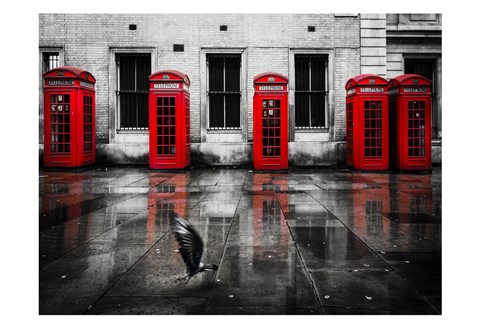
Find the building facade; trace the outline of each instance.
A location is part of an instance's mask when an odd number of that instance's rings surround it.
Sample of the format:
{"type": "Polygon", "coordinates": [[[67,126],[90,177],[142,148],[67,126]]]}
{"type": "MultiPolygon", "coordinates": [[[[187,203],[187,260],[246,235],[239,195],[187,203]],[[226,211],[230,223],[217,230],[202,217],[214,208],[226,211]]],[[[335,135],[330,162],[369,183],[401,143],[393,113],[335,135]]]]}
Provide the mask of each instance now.
{"type": "Polygon", "coordinates": [[[148,75],[160,70],[176,70],[187,74],[190,80],[191,150],[191,164],[251,166],[253,149],[253,77],[264,72],[276,72],[288,77],[289,112],[288,147],[290,164],[296,166],[325,166],[345,163],[345,85],[348,79],[358,74],[369,73],[377,74],[388,79],[404,73],[422,74],[433,81],[432,156],[433,163],[441,163],[441,14],[40,14],[39,19],[39,79],[40,157],[43,153],[43,104],[42,73],[52,68],[65,65],[81,67],[93,74],[96,80],[96,121],[97,161],[124,164],[147,164],[149,147],[148,114],[148,75]]]}

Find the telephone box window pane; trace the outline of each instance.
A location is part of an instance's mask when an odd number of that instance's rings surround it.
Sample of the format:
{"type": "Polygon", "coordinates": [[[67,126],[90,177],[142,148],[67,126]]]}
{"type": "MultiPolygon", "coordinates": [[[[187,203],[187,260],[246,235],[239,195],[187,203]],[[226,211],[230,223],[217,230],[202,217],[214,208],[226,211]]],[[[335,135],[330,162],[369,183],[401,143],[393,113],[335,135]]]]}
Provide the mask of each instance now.
{"type": "Polygon", "coordinates": [[[263,101],[264,108],[263,111],[262,146],[262,153],[263,157],[280,157],[280,137],[281,133],[280,126],[280,100],[276,99],[268,99],[263,101]]]}
{"type": "Polygon", "coordinates": [[[89,96],[83,96],[84,104],[84,120],[83,124],[84,128],[83,135],[84,133],[84,152],[89,153],[93,151],[93,97],[89,96]]]}
{"type": "Polygon", "coordinates": [[[241,91],[240,84],[241,54],[207,54],[208,79],[207,90],[209,113],[209,127],[212,129],[240,129],[240,109],[241,91]]]}
{"type": "Polygon", "coordinates": [[[354,156],[353,155],[353,105],[351,102],[347,104],[346,112],[347,128],[346,144],[347,150],[347,155],[350,157],[354,156]]]}
{"type": "Polygon", "coordinates": [[[364,101],[364,143],[365,151],[364,153],[365,157],[377,157],[382,156],[382,119],[381,110],[382,106],[380,101],[364,101]]]}
{"type": "Polygon", "coordinates": [[[50,99],[51,101],[50,107],[51,113],[50,112],[51,124],[51,143],[51,151],[56,154],[63,153],[70,153],[70,111],[62,110],[66,106],[70,107],[70,95],[66,94],[58,94],[56,95],[52,95],[50,99]]]}
{"type": "Polygon", "coordinates": [[[425,101],[408,101],[408,153],[409,157],[420,157],[425,156],[425,101]]]}
{"type": "Polygon", "coordinates": [[[118,89],[117,92],[117,99],[119,108],[120,124],[120,129],[137,130],[148,129],[148,96],[149,82],[148,78],[151,72],[151,63],[150,54],[136,53],[131,54],[116,54],[116,60],[118,69],[117,82],[118,89]]]}
{"type": "Polygon", "coordinates": [[[175,144],[175,130],[176,132],[175,119],[176,112],[175,103],[175,97],[157,97],[157,155],[168,156],[175,155],[176,151],[175,144]]]}
{"type": "Polygon", "coordinates": [[[309,55],[297,54],[295,57],[295,126],[300,129],[323,128],[327,126],[327,121],[326,117],[327,113],[327,69],[328,55],[309,55]]]}

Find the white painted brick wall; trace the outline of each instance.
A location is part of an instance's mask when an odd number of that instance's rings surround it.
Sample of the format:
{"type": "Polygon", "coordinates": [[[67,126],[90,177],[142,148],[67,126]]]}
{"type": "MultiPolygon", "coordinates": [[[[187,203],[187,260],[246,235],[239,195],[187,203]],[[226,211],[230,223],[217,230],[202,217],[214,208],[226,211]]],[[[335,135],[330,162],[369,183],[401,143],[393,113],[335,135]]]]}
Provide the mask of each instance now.
{"type": "Polygon", "coordinates": [[[331,63],[334,67],[334,89],[333,104],[335,115],[334,140],[343,140],[345,135],[345,94],[344,85],[349,78],[360,73],[360,19],[354,16],[336,17],[332,14],[190,14],[149,15],[145,14],[39,14],[39,46],[63,46],[65,53],[65,64],[81,67],[91,72],[96,77],[97,129],[97,143],[108,143],[109,127],[109,96],[109,82],[110,48],[129,47],[152,47],[156,48],[157,64],[152,70],[175,69],[188,74],[192,84],[190,88],[191,100],[191,120],[192,142],[200,142],[200,52],[202,48],[210,47],[221,48],[247,48],[246,62],[247,68],[247,136],[250,141],[252,137],[253,76],[266,71],[275,71],[288,76],[288,63],[289,49],[334,49],[334,58],[331,63]],[[173,44],[184,44],[185,52],[173,52],[173,44]],[[219,25],[228,25],[228,32],[219,31],[219,25]],[[137,24],[137,31],[128,30],[129,24],[137,24]],[[315,26],[316,32],[307,32],[307,26],[315,26]]]}

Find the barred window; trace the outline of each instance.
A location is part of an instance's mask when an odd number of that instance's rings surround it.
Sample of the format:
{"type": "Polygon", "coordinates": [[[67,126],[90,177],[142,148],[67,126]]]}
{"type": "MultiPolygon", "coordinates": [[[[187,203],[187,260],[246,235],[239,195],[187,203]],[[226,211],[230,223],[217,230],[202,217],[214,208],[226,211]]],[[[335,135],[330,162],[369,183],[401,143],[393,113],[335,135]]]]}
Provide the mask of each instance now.
{"type": "Polygon", "coordinates": [[[116,91],[119,120],[119,128],[122,130],[144,130],[148,129],[148,100],[149,82],[148,78],[151,73],[151,61],[150,54],[142,53],[122,53],[116,54],[117,74],[117,86],[116,91]]]}
{"type": "Polygon", "coordinates": [[[44,52],[43,55],[43,72],[45,72],[58,67],[60,66],[59,63],[59,52],[44,52]]]}
{"type": "Polygon", "coordinates": [[[439,116],[438,112],[437,103],[437,99],[436,95],[438,86],[437,85],[436,73],[437,67],[435,58],[412,58],[410,59],[405,59],[405,74],[417,74],[426,77],[432,81],[431,91],[432,95],[432,133],[434,138],[437,138],[439,116]]]}
{"type": "Polygon", "coordinates": [[[295,128],[300,129],[323,128],[327,127],[327,75],[328,55],[315,55],[295,54],[295,128]]]}
{"type": "Polygon", "coordinates": [[[240,105],[241,95],[240,82],[241,54],[207,54],[207,62],[208,78],[207,89],[209,121],[209,129],[232,130],[240,129],[240,105]]]}

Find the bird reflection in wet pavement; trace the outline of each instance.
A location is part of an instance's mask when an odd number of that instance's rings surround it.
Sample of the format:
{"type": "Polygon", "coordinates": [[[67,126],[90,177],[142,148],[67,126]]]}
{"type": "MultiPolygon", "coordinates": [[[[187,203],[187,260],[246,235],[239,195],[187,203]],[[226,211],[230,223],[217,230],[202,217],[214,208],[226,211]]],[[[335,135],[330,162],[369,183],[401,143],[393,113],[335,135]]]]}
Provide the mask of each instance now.
{"type": "Polygon", "coordinates": [[[206,264],[200,261],[203,255],[204,245],[202,239],[198,233],[189,222],[178,216],[175,212],[171,211],[169,213],[169,218],[172,223],[172,228],[175,238],[179,245],[179,246],[176,252],[180,254],[186,266],[186,275],[176,280],[182,284],[186,284],[189,280],[191,278],[201,272],[206,271],[214,271],[218,270],[218,266],[214,264],[206,264]]]}

